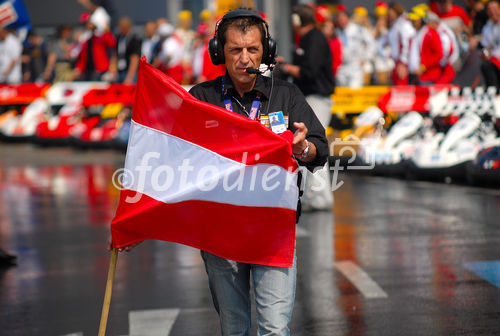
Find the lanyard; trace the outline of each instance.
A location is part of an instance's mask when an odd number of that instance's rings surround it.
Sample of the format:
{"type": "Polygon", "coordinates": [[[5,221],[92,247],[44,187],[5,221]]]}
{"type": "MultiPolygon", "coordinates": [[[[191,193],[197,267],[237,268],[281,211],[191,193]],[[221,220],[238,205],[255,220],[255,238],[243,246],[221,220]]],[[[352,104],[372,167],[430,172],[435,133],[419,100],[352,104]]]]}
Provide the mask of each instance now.
{"type": "MultiPolygon", "coordinates": [[[[258,113],[260,106],[261,91],[260,93],[258,90],[255,98],[252,103],[251,110],[250,108],[250,113],[247,113],[249,118],[253,120],[256,120],[258,116],[258,113]]],[[[226,110],[233,112],[233,109],[231,99],[225,88],[224,82],[225,78],[223,76],[222,81],[222,90],[224,102],[224,107],[225,105],[226,110]]],[[[245,113],[246,111],[243,106],[243,105],[240,104],[244,111],[245,113]]]]}

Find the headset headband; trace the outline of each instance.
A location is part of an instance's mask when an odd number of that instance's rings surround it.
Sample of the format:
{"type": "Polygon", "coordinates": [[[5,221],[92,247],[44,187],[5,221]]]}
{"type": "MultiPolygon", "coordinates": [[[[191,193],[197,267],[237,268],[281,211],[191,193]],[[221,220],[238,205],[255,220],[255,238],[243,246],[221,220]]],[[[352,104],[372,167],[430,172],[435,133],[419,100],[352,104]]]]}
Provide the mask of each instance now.
{"type": "Polygon", "coordinates": [[[276,42],[270,37],[269,28],[267,22],[259,15],[257,13],[247,9],[237,9],[227,13],[217,22],[214,37],[209,42],[209,54],[212,61],[215,65],[222,64],[224,63],[224,58],[222,44],[219,40],[219,25],[226,20],[242,17],[251,17],[259,20],[264,25],[265,35],[263,38],[264,53],[263,54],[262,63],[270,65],[275,63],[276,49],[276,42]]]}

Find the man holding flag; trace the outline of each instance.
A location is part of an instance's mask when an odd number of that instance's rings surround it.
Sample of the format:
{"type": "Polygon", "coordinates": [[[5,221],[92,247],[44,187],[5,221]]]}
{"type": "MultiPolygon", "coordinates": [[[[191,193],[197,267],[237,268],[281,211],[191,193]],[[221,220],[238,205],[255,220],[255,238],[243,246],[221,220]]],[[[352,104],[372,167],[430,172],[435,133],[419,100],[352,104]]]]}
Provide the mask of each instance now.
{"type": "MultiPolygon", "coordinates": [[[[226,14],[219,23],[210,47],[211,59],[216,64],[225,63],[227,70],[226,75],[193,87],[190,92],[197,98],[222,107],[260,122],[276,133],[282,132],[286,128],[294,132],[292,151],[301,164],[312,168],[324,165],[328,152],[328,148],[324,129],[307,103],[303,95],[296,86],[284,81],[266,78],[253,69],[259,69],[261,63],[273,65],[276,47],[268,33],[265,21],[252,11],[238,9],[226,14]],[[278,124],[268,121],[285,119],[285,126],[281,130],[278,124]]],[[[284,268],[242,263],[222,258],[210,253],[202,251],[214,304],[219,314],[223,335],[247,335],[250,328],[250,296],[249,292],[251,273],[256,300],[259,335],[289,335],[288,325],[291,317],[295,292],[296,264],[296,257],[291,268],[284,268]]]]}
{"type": "Polygon", "coordinates": [[[300,210],[297,167],[297,162],[311,171],[326,162],[328,147],[324,129],[298,88],[291,83],[262,76],[259,70],[261,63],[273,66],[277,46],[269,34],[267,23],[253,11],[239,9],[227,13],[221,20],[209,45],[210,58],[215,65],[226,64],[226,75],[194,86],[189,94],[164,74],[141,60],[125,168],[129,172],[124,181],[118,208],[111,225],[113,248],[129,251],[141,241],[147,239],[159,239],[176,242],[199,248],[205,264],[214,305],[219,315],[223,335],[248,335],[251,322],[250,281],[253,281],[256,302],[259,335],[288,335],[295,293],[296,269],[295,244],[295,224],[300,210]]]}

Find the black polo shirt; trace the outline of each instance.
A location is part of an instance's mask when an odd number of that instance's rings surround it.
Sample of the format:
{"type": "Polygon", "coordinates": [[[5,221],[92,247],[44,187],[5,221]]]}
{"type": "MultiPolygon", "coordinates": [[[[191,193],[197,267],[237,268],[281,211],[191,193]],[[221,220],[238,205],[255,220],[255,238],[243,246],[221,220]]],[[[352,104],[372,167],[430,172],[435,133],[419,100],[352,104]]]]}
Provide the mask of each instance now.
{"type": "MultiPolygon", "coordinates": [[[[294,78],[294,82],[305,95],[316,94],[327,96],[331,95],[334,91],[334,81],[332,69],[332,57],[329,45],[327,40],[323,33],[316,28],[313,28],[300,39],[299,47],[294,51],[293,58],[293,64],[300,66],[300,78],[294,78]]],[[[364,52],[360,50],[359,52],[364,52]]]]}
{"type": "Polygon", "coordinates": [[[189,91],[195,98],[224,108],[224,100],[222,86],[222,78],[224,77],[224,84],[231,99],[233,110],[234,112],[248,117],[248,111],[250,111],[252,103],[257,94],[257,91],[261,93],[261,102],[259,112],[260,118],[273,112],[282,111],[284,115],[288,117],[288,129],[295,133],[294,122],[303,122],[308,129],[307,140],[315,144],[317,151],[316,158],[312,161],[307,163],[298,161],[300,165],[304,165],[310,170],[325,164],[329,152],[327,140],[325,136],[325,130],[319,121],[311,108],[307,103],[303,94],[294,84],[278,79],[272,79],[258,74],[254,88],[250,92],[246,92],[242,98],[237,92],[231,79],[227,72],[225,76],[221,76],[214,80],[201,83],[196,85],[189,91]]]}

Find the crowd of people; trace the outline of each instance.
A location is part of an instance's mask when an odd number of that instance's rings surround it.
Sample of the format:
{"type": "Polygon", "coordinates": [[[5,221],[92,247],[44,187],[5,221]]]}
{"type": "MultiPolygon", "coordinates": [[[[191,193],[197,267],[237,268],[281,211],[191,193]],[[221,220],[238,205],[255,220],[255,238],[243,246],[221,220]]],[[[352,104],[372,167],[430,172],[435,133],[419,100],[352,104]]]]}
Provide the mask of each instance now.
{"type": "Polygon", "coordinates": [[[78,24],[58,26],[53,36],[43,37],[34,29],[30,30],[23,42],[16,30],[0,27],[0,83],[7,83],[71,81],[75,80],[90,81],[102,80],[112,82],[130,84],[136,81],[139,61],[141,56],[146,57],[147,61],[171,76],[177,82],[183,84],[191,84],[226,73],[224,66],[213,66],[210,61],[207,48],[209,39],[213,36],[215,18],[210,10],[205,10],[200,13],[200,23],[195,31],[191,29],[193,20],[191,11],[185,10],[178,13],[176,27],[165,18],[146,22],[139,33],[137,25],[127,16],[117,18],[111,1],[87,0],[76,0],[88,10],[81,13],[78,24]]]}
{"type": "MultiPolygon", "coordinates": [[[[369,8],[355,7],[351,14],[343,5],[314,5],[316,25],[328,39],[332,56],[332,69],[336,85],[355,88],[371,84],[392,85],[452,83],[457,75],[472,57],[478,56],[482,58],[481,71],[486,85],[500,87],[500,0],[466,0],[466,8],[459,7],[450,0],[432,0],[407,9],[398,3],[378,1],[369,13],[369,8]]],[[[217,19],[211,11],[203,10],[199,15],[199,23],[196,29],[192,29],[193,13],[187,10],[178,12],[176,26],[163,17],[143,24],[142,34],[135,34],[134,23],[129,17],[116,18],[116,11],[109,0],[76,0],[89,11],[81,13],[79,24],[74,26],[64,25],[58,27],[53,38],[44,38],[34,30],[30,31],[24,41],[20,40],[14,31],[0,27],[0,82],[7,83],[67,81],[76,80],[103,80],[120,83],[132,83],[136,81],[138,64],[141,56],[182,84],[195,84],[225,73],[224,65],[213,65],[209,58],[208,43],[213,36],[217,19]]],[[[296,48],[300,42],[300,36],[296,34],[295,40],[296,48]]]]}
{"type": "Polygon", "coordinates": [[[376,2],[373,11],[373,21],[366,7],[355,7],[351,16],[343,5],[338,5],[333,8],[322,6],[315,8],[318,24],[329,40],[333,57],[332,62],[337,86],[358,87],[369,84],[389,84],[396,85],[419,84],[445,84],[452,83],[459,72],[479,54],[482,59],[481,71],[486,85],[500,87],[500,39],[500,5],[498,0],[466,0],[466,9],[456,5],[450,0],[434,0],[407,9],[397,2],[388,3],[381,1],[376,2]]]}

